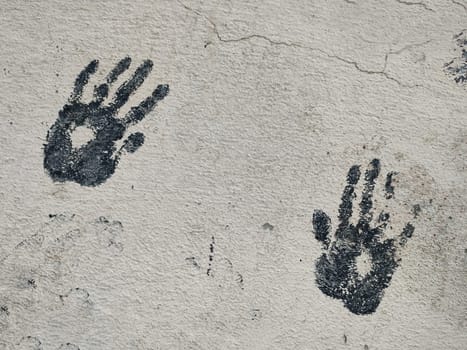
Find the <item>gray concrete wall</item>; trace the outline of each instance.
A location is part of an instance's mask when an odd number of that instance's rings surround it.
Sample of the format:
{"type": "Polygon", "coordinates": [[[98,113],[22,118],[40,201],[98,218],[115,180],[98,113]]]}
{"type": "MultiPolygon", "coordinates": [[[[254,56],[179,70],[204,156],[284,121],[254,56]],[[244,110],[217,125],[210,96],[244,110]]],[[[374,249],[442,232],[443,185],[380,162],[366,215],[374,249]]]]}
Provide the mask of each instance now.
{"type": "Polygon", "coordinates": [[[0,349],[88,350],[99,349],[467,349],[466,143],[467,139],[467,58],[462,56],[467,24],[467,4],[464,0],[382,1],[364,0],[170,1],[0,1],[0,182],[0,349]],[[93,87],[102,84],[122,107],[118,111],[106,109],[111,97],[100,106],[91,104],[93,87]],[[125,56],[133,59],[130,66],[111,86],[108,74],[125,56]],[[86,83],[82,94],[76,89],[76,100],[68,101],[79,73],[87,66],[77,84],[86,83]],[[145,60],[149,60],[133,81],[118,89],[145,60]],[[346,220],[351,202],[354,206],[352,218],[346,220]],[[127,102],[125,95],[138,86],[127,102]]]}

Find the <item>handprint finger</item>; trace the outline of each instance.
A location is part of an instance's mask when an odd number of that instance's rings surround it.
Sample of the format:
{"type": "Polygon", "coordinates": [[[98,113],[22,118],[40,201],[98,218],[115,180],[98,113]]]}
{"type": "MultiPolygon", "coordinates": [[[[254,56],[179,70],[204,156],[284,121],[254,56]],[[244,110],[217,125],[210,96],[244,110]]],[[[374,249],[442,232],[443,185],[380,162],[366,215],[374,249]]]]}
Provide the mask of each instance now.
{"type": "Polygon", "coordinates": [[[127,124],[132,124],[136,123],[140,121],[145,117],[147,113],[151,112],[159,101],[163,100],[167,95],[169,91],[169,85],[158,85],[156,89],[153,91],[152,95],[147,98],[143,101],[136,107],[132,107],[130,111],[125,115],[124,122],[127,124]]]}
{"type": "Polygon", "coordinates": [[[114,110],[117,110],[126,103],[131,95],[139,88],[151,71],[153,64],[151,60],[145,60],[136,70],[134,74],[130,79],[120,86],[115,95],[114,101],[111,106],[114,110]]]}
{"type": "Polygon", "coordinates": [[[128,138],[124,140],[123,144],[115,154],[113,160],[116,163],[118,163],[122,155],[123,151],[126,151],[130,153],[134,153],[138,149],[144,144],[145,137],[144,136],[141,132],[138,132],[130,134],[128,138]]]}
{"type": "Polygon", "coordinates": [[[128,69],[131,63],[131,58],[129,57],[125,57],[125,58],[118,62],[117,64],[111,71],[108,75],[106,79],[107,84],[111,84],[123,73],[128,69]]]}
{"type": "Polygon", "coordinates": [[[329,237],[330,227],[331,221],[328,215],[324,212],[320,210],[314,210],[312,222],[313,224],[313,229],[316,239],[324,244],[326,249],[327,249],[330,241],[328,235],[329,237]]]}
{"type": "Polygon", "coordinates": [[[371,211],[373,204],[372,198],[376,179],[379,175],[380,171],[380,161],[377,159],[373,159],[370,163],[368,168],[365,174],[365,180],[366,182],[362,194],[362,198],[360,204],[360,213],[361,217],[359,221],[360,226],[368,224],[371,220],[372,216],[371,211]]]}
{"type": "Polygon", "coordinates": [[[70,97],[70,103],[72,103],[76,102],[81,98],[83,90],[85,86],[88,82],[89,81],[89,77],[96,72],[98,65],[98,60],[93,60],[83,69],[77,77],[75,81],[75,84],[74,89],[70,97]]]}
{"type": "Polygon", "coordinates": [[[133,153],[143,145],[145,139],[144,135],[140,132],[137,132],[132,134],[124,141],[123,146],[122,148],[126,150],[127,152],[132,153],[133,153]]]}
{"type": "Polygon", "coordinates": [[[126,57],[118,62],[116,66],[109,73],[106,78],[106,81],[107,82],[95,87],[94,92],[94,102],[98,104],[102,103],[103,100],[108,96],[109,88],[112,83],[117,80],[118,77],[128,69],[131,63],[131,57],[126,57]]]}
{"type": "Polygon", "coordinates": [[[413,225],[409,223],[408,222],[402,231],[399,237],[399,244],[402,246],[404,246],[407,242],[409,238],[411,238],[415,229],[413,225]]]}
{"type": "Polygon", "coordinates": [[[341,200],[341,204],[339,208],[339,213],[338,217],[340,221],[339,228],[341,231],[348,226],[350,218],[352,214],[353,200],[355,197],[354,189],[360,177],[360,167],[354,164],[349,170],[347,177],[347,184],[343,192],[341,200]]]}

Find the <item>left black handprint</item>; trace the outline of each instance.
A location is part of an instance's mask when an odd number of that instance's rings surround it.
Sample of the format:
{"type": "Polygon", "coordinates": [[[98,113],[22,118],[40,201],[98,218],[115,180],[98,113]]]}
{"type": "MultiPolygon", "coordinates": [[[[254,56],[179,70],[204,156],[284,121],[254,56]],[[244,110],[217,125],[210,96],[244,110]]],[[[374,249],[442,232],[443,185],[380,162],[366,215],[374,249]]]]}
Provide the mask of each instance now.
{"type": "Polygon", "coordinates": [[[153,110],[157,103],[165,98],[169,91],[169,85],[158,85],[151,95],[123,116],[118,116],[119,109],[127,102],[129,98],[142,84],[151,71],[153,64],[151,60],[144,61],[136,70],[132,77],[121,85],[116,91],[115,95],[105,106],[103,102],[107,99],[110,86],[115,82],[120,75],[128,69],[132,60],[128,56],[119,62],[106,77],[106,81],[100,85],[94,87],[93,97],[91,101],[87,103],[82,102],[83,91],[89,80],[90,76],[97,71],[98,61],[93,59],[76,78],[74,89],[68,102],[60,111],[58,118],[49,130],[44,150],[44,167],[55,182],[73,181],[85,186],[96,186],[101,184],[111,177],[115,170],[123,151],[134,153],[144,142],[144,135],[139,132],[132,133],[123,142],[122,146],[117,150],[116,142],[123,138],[128,127],[141,121],[147,114],[153,110]],[[79,127],[88,128],[94,136],[87,143],[77,146],[72,144],[72,133],[79,127]]]}

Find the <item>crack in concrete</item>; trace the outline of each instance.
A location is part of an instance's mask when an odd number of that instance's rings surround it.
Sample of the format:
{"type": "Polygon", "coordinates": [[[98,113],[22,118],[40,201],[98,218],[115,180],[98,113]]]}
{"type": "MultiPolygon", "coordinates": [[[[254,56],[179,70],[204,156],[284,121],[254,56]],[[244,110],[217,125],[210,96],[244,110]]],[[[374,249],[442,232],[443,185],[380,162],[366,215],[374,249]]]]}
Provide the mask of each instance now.
{"type": "Polygon", "coordinates": [[[459,2],[455,0],[451,0],[452,3],[456,5],[461,6],[467,13],[467,5],[463,5],[465,4],[459,2]]]}
{"type": "Polygon", "coordinates": [[[398,3],[410,6],[420,6],[424,8],[425,10],[429,11],[434,12],[434,10],[428,7],[425,3],[421,2],[412,2],[400,0],[396,0],[398,3]]]}
{"type": "Polygon", "coordinates": [[[344,58],[337,55],[331,54],[322,49],[303,45],[297,43],[274,40],[264,35],[257,34],[253,34],[233,39],[226,39],[221,36],[217,28],[217,24],[204,14],[186,5],[182,1],[178,0],[176,1],[184,8],[209,22],[212,28],[214,33],[219,41],[225,43],[230,43],[246,41],[253,39],[259,39],[267,42],[271,45],[293,47],[318,52],[329,58],[337,60],[352,66],[360,72],[371,75],[380,75],[402,87],[408,88],[423,87],[419,84],[412,85],[403,83],[386,72],[389,55],[398,54],[411,47],[424,45],[432,40],[429,40],[422,43],[408,45],[399,50],[386,53],[382,70],[370,70],[362,68],[360,64],[356,61],[344,58]]]}

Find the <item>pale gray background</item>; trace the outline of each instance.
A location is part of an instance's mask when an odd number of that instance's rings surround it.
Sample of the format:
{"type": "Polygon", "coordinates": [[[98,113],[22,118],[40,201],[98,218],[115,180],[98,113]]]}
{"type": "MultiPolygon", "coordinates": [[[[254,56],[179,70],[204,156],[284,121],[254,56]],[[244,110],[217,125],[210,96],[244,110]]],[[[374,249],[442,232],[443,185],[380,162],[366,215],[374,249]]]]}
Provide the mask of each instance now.
{"type": "Polygon", "coordinates": [[[467,26],[467,1],[429,0],[416,4],[409,1],[386,0],[150,1],[0,1],[0,180],[0,305],[9,309],[0,313],[0,349],[56,349],[70,341],[82,350],[103,349],[357,349],[467,349],[467,245],[466,240],[467,90],[444,73],[443,64],[460,55],[452,38],[467,26]],[[314,282],[314,262],[322,252],[311,231],[311,214],[317,207],[336,217],[347,170],[353,164],[367,164],[374,156],[381,159],[383,172],[398,171],[395,200],[389,202],[394,226],[387,236],[396,235],[409,220],[416,228],[413,238],[399,254],[402,261],[377,311],[368,317],[351,314],[341,303],[322,294],[314,282]],[[69,95],[78,72],[93,59],[101,60],[99,72],[89,85],[97,84],[120,58],[132,56],[134,69],[143,58],[155,61],[153,72],[127,106],[136,104],[161,83],[170,84],[171,94],[134,129],[144,132],[147,142],[135,153],[123,157],[114,175],[100,187],[88,188],[72,183],[54,184],[43,169],[43,146],[48,130],[69,95]],[[215,243],[211,277],[206,274],[212,237],[215,243]],[[415,220],[412,209],[418,203],[422,210],[415,220]],[[268,222],[273,230],[261,227],[268,222]]]}

